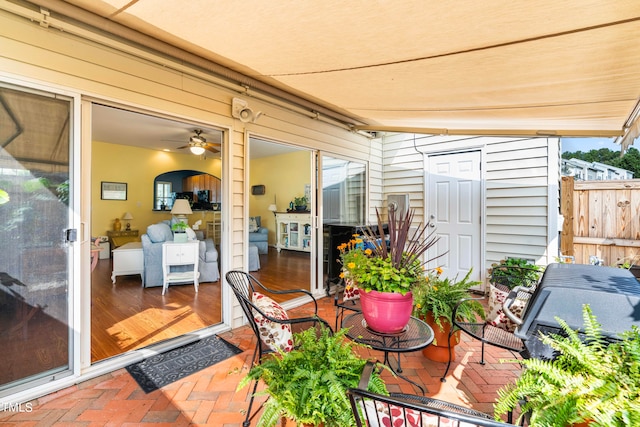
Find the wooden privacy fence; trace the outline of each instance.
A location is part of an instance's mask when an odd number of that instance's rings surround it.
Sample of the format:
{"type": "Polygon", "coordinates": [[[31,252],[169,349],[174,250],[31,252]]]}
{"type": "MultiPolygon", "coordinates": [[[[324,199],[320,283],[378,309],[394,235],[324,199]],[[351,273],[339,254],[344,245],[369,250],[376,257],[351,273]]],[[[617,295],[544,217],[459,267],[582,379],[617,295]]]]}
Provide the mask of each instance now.
{"type": "Polygon", "coordinates": [[[575,263],[588,264],[590,256],[596,256],[604,261],[604,265],[615,265],[626,261],[632,264],[640,264],[640,179],[628,180],[593,181],[574,181],[573,177],[562,177],[561,192],[561,213],[564,217],[560,246],[562,254],[575,256],[575,263]]]}

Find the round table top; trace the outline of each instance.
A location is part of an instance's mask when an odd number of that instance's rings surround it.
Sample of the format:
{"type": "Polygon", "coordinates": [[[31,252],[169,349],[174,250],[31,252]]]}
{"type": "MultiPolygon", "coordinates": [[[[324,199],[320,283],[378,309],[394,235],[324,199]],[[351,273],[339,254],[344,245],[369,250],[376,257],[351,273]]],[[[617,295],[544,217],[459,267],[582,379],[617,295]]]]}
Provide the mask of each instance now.
{"type": "Polygon", "coordinates": [[[368,345],[375,350],[399,352],[410,352],[419,350],[430,345],[434,338],[434,334],[432,328],[423,321],[415,317],[411,317],[407,326],[404,331],[396,334],[384,334],[376,332],[367,327],[362,312],[349,315],[345,318],[342,324],[343,328],[349,328],[348,337],[356,342],[368,345]]]}

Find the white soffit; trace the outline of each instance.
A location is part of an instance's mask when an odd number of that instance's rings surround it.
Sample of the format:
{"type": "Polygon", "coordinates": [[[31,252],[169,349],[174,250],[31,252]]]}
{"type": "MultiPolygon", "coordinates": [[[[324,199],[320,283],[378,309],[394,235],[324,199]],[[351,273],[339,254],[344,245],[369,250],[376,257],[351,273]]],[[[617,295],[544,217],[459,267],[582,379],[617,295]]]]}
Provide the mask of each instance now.
{"type": "Polygon", "coordinates": [[[333,109],[347,113],[376,129],[439,129],[453,133],[457,130],[502,134],[531,132],[607,136],[622,135],[626,122],[640,98],[640,0],[497,1],[463,2],[452,0],[410,1],[358,1],[326,0],[322,2],[289,1],[143,0],[66,0],[73,4],[246,74],[333,109]]]}

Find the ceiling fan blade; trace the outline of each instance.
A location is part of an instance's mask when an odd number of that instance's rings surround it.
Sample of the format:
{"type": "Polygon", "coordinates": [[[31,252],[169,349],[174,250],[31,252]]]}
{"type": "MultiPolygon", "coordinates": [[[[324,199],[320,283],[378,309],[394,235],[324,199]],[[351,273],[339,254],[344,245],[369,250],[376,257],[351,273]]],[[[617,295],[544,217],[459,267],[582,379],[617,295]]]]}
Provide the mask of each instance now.
{"type": "Polygon", "coordinates": [[[191,146],[189,145],[184,145],[186,146],[177,147],[177,149],[181,149],[188,148],[191,146]]]}
{"type": "Polygon", "coordinates": [[[213,153],[219,153],[220,150],[212,146],[210,146],[208,145],[204,147],[205,149],[206,150],[213,153]]]}

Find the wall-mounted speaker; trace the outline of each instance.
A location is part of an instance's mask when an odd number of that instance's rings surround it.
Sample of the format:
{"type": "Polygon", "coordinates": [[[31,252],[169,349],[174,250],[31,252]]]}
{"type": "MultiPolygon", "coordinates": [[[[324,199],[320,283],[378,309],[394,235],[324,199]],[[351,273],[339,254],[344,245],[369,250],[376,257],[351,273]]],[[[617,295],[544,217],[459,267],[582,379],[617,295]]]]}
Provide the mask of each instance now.
{"type": "Polygon", "coordinates": [[[239,98],[233,98],[232,103],[232,116],[238,119],[244,123],[251,123],[255,122],[262,113],[260,112],[255,113],[248,105],[247,101],[243,100],[239,98]]]}
{"type": "Polygon", "coordinates": [[[255,185],[251,187],[251,191],[252,195],[264,195],[265,193],[265,185],[255,185]]]}

